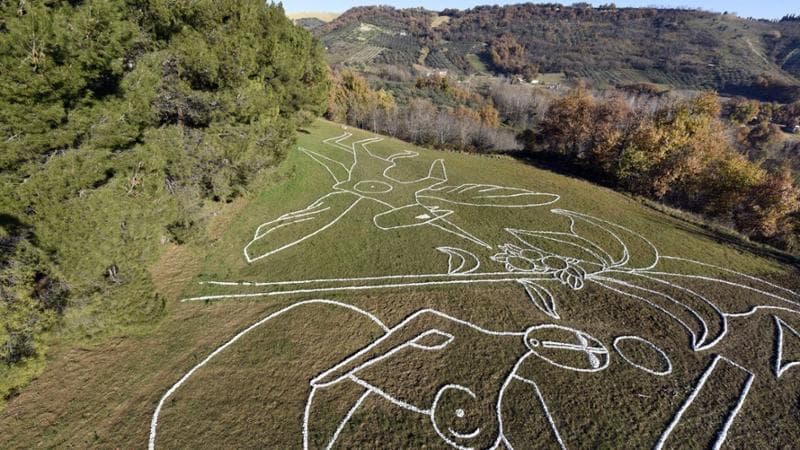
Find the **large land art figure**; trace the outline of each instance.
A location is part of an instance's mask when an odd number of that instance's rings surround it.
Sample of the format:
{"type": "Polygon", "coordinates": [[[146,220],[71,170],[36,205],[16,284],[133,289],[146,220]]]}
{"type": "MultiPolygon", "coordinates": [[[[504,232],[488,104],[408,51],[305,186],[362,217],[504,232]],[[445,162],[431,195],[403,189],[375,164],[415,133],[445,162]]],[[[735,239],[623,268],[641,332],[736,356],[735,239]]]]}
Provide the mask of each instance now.
{"type": "MultiPolygon", "coordinates": [[[[542,208],[560,200],[558,195],[499,185],[449,184],[443,160],[434,161],[427,174],[416,180],[402,180],[391,175],[399,161],[419,156],[408,150],[384,157],[367,148],[379,138],[344,144],[352,135],[346,133],[324,143],[353,156],[349,167],[319,151],[301,150],[323,166],[335,181],[331,191],[303,209],[287,213],[260,226],[243,251],[248,262],[261,265],[272,255],[311,239],[335,225],[360,202],[376,202],[383,210],[363,223],[381,230],[435,227],[453,238],[435,249],[448,259],[437,273],[402,273],[361,277],[238,282],[218,281],[206,282],[221,293],[188,298],[184,301],[210,301],[241,298],[298,297],[298,301],[259,320],[216,349],[175,383],[162,397],[152,417],[149,445],[155,448],[160,415],[173,394],[240,340],[305,308],[334,307],[371,324],[378,337],[355,351],[342,354],[326,368],[304,375],[307,397],[296,427],[298,448],[343,448],[364,445],[364,423],[374,418],[376,430],[404,435],[404,430],[381,429],[381,414],[417,423],[427,442],[458,449],[567,447],[600,445],[612,436],[638,435],[639,440],[659,449],[684,445],[720,448],[747,412],[748,399],[769,405],[770,394],[784,400],[800,383],[800,294],[769,281],[698,261],[661,254],[650,240],[634,231],[601,218],[574,211],[542,208]],[[520,297],[529,300],[527,322],[499,329],[459,318],[438,308],[418,308],[391,325],[377,312],[353,306],[339,296],[337,300],[301,299],[330,294],[480,284],[518,285],[520,297]],[[566,220],[568,227],[557,230],[504,229],[499,242],[451,222],[461,207],[513,208],[520,213],[552,214],[566,220]],[[612,318],[594,323],[584,309],[612,318]],[[619,429],[595,429],[585,424],[602,423],[619,429]],[[333,404],[348,406],[331,412],[333,404]]],[[[796,435],[776,436],[777,442],[790,442],[796,435]]]]}

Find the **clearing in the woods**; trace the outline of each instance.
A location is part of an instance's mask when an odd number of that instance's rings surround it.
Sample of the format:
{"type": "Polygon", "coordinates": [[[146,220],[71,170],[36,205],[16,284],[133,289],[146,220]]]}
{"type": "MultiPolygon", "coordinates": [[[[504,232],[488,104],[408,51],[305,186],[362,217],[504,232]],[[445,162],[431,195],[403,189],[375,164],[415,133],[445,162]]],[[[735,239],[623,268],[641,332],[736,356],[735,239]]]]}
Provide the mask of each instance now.
{"type": "Polygon", "coordinates": [[[14,437],[12,446],[191,447],[348,448],[485,448],[709,446],[768,447],[800,441],[797,394],[800,390],[800,285],[789,267],[717,241],[711,232],[652,209],[628,197],[507,158],[432,151],[321,120],[300,135],[297,146],[262,192],[224,209],[210,222],[208,248],[171,249],[151,272],[169,302],[164,320],[150,333],[118,337],[86,349],[57,351],[45,372],[9,404],[0,419],[0,435],[14,437]]]}

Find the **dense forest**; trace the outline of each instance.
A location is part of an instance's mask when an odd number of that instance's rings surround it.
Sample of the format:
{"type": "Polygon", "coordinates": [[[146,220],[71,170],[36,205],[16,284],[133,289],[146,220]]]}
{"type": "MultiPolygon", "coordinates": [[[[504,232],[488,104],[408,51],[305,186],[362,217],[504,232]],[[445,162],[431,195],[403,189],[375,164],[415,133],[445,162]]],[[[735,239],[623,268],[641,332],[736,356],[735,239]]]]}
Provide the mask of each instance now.
{"type": "Polygon", "coordinates": [[[682,9],[618,8],[611,4],[595,8],[589,5],[522,4],[502,6],[481,6],[470,9],[435,12],[421,9],[397,9],[382,6],[353,8],[332,22],[313,29],[328,48],[330,59],[335,62],[378,64],[420,64],[466,74],[482,71],[479,61],[498,74],[530,76],[535,70],[544,73],[562,72],[573,78],[584,78],[607,85],[648,82],[693,89],[712,89],[725,93],[754,97],[764,100],[786,102],[800,99],[800,23],[789,19],[777,22],[739,18],[734,15],[682,9]]]}
{"type": "Polygon", "coordinates": [[[788,159],[770,170],[763,164],[764,158],[750,159],[736,148],[737,143],[745,148],[756,148],[770,139],[752,136],[772,133],[771,129],[760,131],[768,121],[756,103],[742,102],[728,106],[730,116],[739,122],[738,139],[732,142],[726,137],[727,127],[722,118],[722,106],[716,94],[705,92],[690,98],[663,102],[627,98],[615,91],[598,98],[581,85],[551,104],[535,130],[526,130],[520,136],[526,149],[534,157],[551,157],[563,164],[580,169],[592,179],[600,180],[617,188],[682,208],[731,225],[748,236],[793,251],[800,250],[800,190],[797,186],[788,159]]]}
{"type": "Polygon", "coordinates": [[[245,192],[259,174],[280,162],[293,143],[296,128],[324,111],[329,74],[319,45],[308,32],[290,23],[280,6],[249,0],[177,2],[162,0],[88,0],[84,1],[0,1],[0,297],[0,394],[6,395],[39,368],[47,341],[47,331],[56,327],[63,336],[86,338],[159,318],[164,302],[154,294],[147,270],[166,244],[196,239],[195,230],[207,217],[209,204],[226,202],[245,192]]]}

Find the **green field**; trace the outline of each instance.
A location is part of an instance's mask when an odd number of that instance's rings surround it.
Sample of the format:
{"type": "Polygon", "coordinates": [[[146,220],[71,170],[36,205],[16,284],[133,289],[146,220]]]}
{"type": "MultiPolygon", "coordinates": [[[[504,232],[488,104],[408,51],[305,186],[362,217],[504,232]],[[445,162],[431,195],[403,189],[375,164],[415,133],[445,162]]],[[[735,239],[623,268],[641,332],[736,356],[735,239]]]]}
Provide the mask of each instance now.
{"type": "Polygon", "coordinates": [[[797,397],[800,389],[800,293],[796,269],[745,251],[746,245],[722,244],[714,233],[649,208],[636,200],[586,182],[539,170],[511,158],[432,151],[321,120],[299,134],[297,149],[262,183],[263,189],[218,209],[208,224],[203,245],[170,246],[150,271],[160,295],[169,299],[160,323],[146,333],[113,336],[89,347],[52,349],[46,370],[0,412],[2,448],[65,447],[138,448],[255,447],[270,448],[432,448],[653,447],[699,447],[723,443],[738,448],[789,446],[800,440],[797,397]]]}

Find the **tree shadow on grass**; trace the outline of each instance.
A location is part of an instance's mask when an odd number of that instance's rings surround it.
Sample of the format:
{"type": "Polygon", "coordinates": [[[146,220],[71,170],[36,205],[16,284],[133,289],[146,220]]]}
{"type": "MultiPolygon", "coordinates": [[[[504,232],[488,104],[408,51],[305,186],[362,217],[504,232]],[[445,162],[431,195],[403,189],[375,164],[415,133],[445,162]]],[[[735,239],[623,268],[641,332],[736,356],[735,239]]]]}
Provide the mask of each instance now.
{"type": "MultiPolygon", "coordinates": [[[[800,273],[800,255],[795,255],[770,246],[764,243],[753,242],[731,231],[717,229],[711,224],[705,223],[700,219],[694,220],[679,213],[672,213],[656,206],[660,204],[650,200],[640,202],[650,209],[667,215],[674,219],[674,226],[681,230],[701,235],[714,241],[734,248],[740,251],[773,260],[780,263],[791,266],[800,273]]],[[[532,157],[524,151],[514,150],[497,152],[539,169],[548,171],[572,178],[590,182],[594,184],[614,190],[618,193],[636,198],[630,194],[616,189],[616,185],[610,180],[599,175],[589,168],[583,168],[570,161],[553,154],[543,154],[532,157]]]]}
{"type": "MultiPolygon", "coordinates": [[[[706,237],[713,240],[718,243],[734,248],[740,251],[753,254],[757,256],[773,260],[783,264],[791,266],[800,273],[800,257],[791,254],[769,246],[768,245],[750,241],[742,237],[723,231],[714,229],[708,225],[700,223],[695,223],[684,218],[668,214],[675,219],[675,226],[679,229],[706,237]]],[[[652,209],[663,212],[663,211],[650,205],[645,205],[652,209]]]]}

